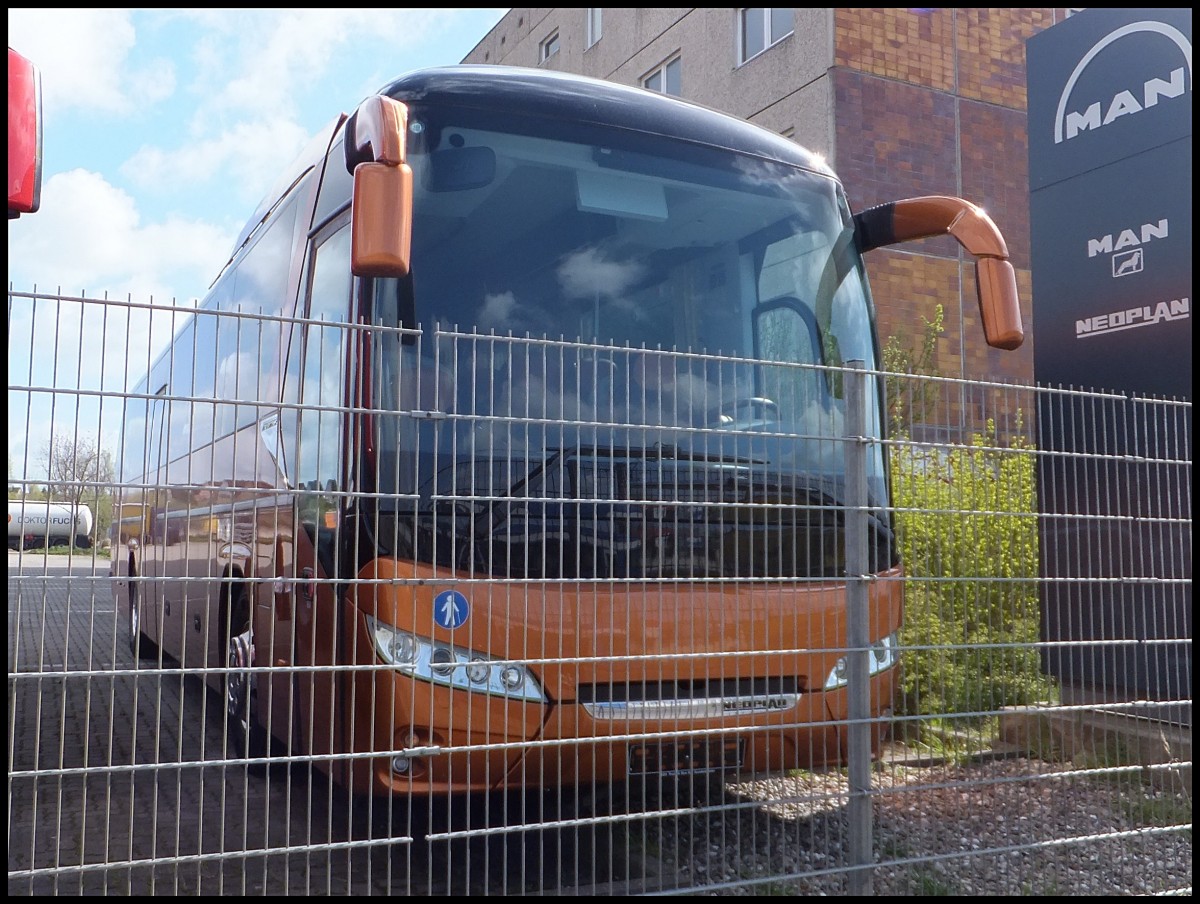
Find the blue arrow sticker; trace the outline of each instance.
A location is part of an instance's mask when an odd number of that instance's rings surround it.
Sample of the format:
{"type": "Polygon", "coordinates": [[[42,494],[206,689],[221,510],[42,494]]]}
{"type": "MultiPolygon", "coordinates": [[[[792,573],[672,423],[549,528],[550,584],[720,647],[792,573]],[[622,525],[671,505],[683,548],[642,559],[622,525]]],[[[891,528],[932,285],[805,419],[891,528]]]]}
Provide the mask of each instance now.
{"type": "Polygon", "coordinates": [[[461,626],[468,619],[470,610],[469,602],[465,596],[456,590],[447,590],[438,594],[434,599],[434,620],[441,627],[453,629],[461,626]]]}

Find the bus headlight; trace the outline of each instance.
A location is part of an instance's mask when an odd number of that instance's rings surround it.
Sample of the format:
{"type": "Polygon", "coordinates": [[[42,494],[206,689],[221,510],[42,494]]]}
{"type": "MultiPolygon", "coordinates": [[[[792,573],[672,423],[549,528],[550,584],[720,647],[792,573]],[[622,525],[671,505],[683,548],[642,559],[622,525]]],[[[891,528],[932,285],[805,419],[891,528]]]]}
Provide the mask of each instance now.
{"type": "MultiPolygon", "coordinates": [[[[898,663],[898,632],[894,632],[872,644],[868,654],[869,674],[873,676],[890,668],[898,663]]],[[[839,658],[827,677],[823,689],[827,691],[837,689],[848,684],[848,669],[847,660],[844,656],[839,658]]]]}
{"type": "Polygon", "coordinates": [[[388,658],[395,664],[402,665],[413,665],[419,660],[419,646],[412,635],[401,632],[393,632],[388,658]]]}
{"type": "MultiPolygon", "coordinates": [[[[491,674],[492,668],[488,661],[477,655],[472,657],[470,664],[466,668],[466,673],[469,680],[474,684],[484,685],[488,682],[491,674]]],[[[503,671],[500,678],[503,680],[503,671]]]]}
{"type": "Polygon", "coordinates": [[[536,679],[526,667],[472,650],[451,645],[438,641],[432,642],[384,623],[370,616],[364,615],[378,659],[415,678],[464,690],[486,693],[544,704],[545,698],[536,679]]]}
{"type": "Polygon", "coordinates": [[[430,657],[430,666],[433,673],[441,679],[451,679],[455,670],[455,659],[453,651],[447,647],[434,645],[430,657]]]}

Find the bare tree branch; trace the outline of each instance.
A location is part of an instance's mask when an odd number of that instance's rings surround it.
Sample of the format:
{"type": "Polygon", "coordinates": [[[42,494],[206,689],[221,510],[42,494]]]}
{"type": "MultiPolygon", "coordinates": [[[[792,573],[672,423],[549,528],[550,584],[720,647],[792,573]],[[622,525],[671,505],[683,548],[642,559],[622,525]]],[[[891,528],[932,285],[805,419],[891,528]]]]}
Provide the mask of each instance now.
{"type": "Polygon", "coordinates": [[[101,449],[95,438],[87,437],[60,436],[53,436],[43,447],[42,460],[46,467],[48,477],[47,486],[51,499],[68,502],[75,506],[83,504],[85,500],[96,501],[114,480],[114,470],[111,452],[101,449]]]}

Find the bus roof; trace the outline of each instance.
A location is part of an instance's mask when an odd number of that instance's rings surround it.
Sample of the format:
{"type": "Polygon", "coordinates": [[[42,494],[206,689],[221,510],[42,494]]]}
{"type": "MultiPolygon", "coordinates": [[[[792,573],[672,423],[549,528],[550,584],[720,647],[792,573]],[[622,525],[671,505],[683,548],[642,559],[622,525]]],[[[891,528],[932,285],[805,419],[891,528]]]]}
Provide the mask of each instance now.
{"type": "Polygon", "coordinates": [[[801,167],[833,177],[833,172],[823,158],[785,137],[712,108],[652,91],[557,71],[481,64],[465,64],[414,71],[400,77],[378,92],[401,101],[509,110],[513,113],[600,124],[678,138],[755,155],[801,167]]]}

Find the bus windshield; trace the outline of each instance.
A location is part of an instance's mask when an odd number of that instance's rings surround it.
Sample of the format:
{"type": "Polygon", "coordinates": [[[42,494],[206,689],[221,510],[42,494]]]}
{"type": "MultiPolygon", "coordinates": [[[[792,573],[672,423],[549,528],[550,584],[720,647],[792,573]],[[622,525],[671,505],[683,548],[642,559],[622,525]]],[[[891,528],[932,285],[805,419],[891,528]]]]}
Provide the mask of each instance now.
{"type": "MultiPolygon", "coordinates": [[[[497,498],[519,496],[532,500],[729,501],[743,491],[763,499],[838,499],[842,482],[844,418],[843,365],[854,358],[875,367],[871,305],[846,199],[833,177],[721,149],[645,134],[556,120],[541,122],[464,109],[425,110],[412,105],[409,154],[415,184],[412,272],[405,280],[377,280],[372,309],[375,324],[406,329],[376,331],[372,368],[377,490],[381,498],[404,493],[430,511],[493,511],[497,498]]],[[[886,507],[882,446],[873,443],[868,482],[876,505],[886,507]]],[[[877,391],[868,393],[867,430],[878,437],[882,426],[877,391]]]]}

